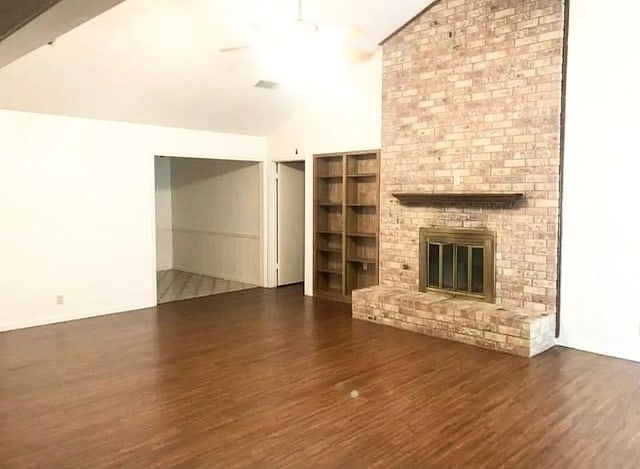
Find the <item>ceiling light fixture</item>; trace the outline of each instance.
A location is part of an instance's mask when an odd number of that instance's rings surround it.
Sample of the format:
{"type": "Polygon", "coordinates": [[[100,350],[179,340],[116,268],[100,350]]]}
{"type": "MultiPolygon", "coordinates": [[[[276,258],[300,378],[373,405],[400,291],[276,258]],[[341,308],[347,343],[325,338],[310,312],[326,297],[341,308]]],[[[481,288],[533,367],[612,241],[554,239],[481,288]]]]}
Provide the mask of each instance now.
{"type": "Polygon", "coordinates": [[[291,57],[291,51],[296,51],[301,55],[309,55],[316,54],[318,48],[330,51],[333,55],[345,57],[354,61],[365,61],[373,56],[373,50],[368,47],[358,47],[366,45],[365,36],[362,30],[354,25],[342,26],[321,26],[303,16],[302,0],[298,0],[297,20],[287,25],[265,24],[257,26],[257,31],[259,35],[255,44],[221,48],[220,52],[226,53],[258,48],[263,49],[283,50],[291,57]]]}
{"type": "Polygon", "coordinates": [[[302,0],[298,0],[298,16],[297,20],[293,29],[296,33],[308,34],[312,33],[316,33],[319,31],[319,27],[316,23],[304,19],[302,11],[302,0]]]}

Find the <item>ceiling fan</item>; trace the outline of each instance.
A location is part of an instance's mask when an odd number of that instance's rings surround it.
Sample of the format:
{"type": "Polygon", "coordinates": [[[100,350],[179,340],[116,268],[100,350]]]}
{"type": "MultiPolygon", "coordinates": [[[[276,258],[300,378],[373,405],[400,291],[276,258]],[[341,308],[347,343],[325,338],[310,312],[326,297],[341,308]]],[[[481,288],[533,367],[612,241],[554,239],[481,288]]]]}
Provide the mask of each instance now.
{"type": "MultiPolygon", "coordinates": [[[[303,17],[302,0],[298,0],[298,14],[296,20],[278,28],[270,27],[266,25],[255,25],[259,42],[271,42],[288,43],[310,38],[325,42],[329,45],[336,45],[337,51],[349,59],[356,61],[367,61],[375,52],[364,47],[358,47],[358,43],[364,36],[364,32],[359,28],[353,25],[345,26],[322,26],[303,17]]],[[[255,45],[240,45],[218,49],[223,53],[231,53],[255,48],[255,45]]]]}

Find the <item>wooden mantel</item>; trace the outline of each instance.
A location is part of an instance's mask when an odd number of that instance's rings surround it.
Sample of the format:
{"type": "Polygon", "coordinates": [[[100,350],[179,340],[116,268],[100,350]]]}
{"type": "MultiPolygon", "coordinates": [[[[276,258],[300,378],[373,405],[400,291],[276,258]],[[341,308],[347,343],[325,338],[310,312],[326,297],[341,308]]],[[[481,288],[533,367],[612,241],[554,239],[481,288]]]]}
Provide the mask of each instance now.
{"type": "Polygon", "coordinates": [[[393,193],[392,195],[399,200],[401,204],[415,206],[441,205],[446,204],[489,204],[510,205],[525,198],[523,193],[501,192],[466,193],[444,192],[435,193],[429,192],[407,192],[405,193],[393,193]]]}

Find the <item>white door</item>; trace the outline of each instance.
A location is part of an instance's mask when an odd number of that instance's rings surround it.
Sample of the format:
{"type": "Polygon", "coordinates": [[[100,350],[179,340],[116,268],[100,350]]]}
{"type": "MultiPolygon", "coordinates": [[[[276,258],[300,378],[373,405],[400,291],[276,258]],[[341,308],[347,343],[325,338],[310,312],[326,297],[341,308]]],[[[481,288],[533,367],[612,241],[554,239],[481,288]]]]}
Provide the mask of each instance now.
{"type": "Polygon", "coordinates": [[[278,200],[278,278],[278,286],[304,282],[304,245],[305,211],[305,162],[277,163],[278,182],[277,186],[278,200]]]}

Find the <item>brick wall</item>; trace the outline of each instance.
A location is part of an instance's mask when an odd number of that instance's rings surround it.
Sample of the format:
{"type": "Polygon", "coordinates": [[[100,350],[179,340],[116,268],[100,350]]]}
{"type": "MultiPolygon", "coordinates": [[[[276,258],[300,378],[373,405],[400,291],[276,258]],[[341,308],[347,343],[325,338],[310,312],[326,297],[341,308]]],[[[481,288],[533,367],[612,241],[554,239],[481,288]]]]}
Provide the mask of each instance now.
{"type": "Polygon", "coordinates": [[[385,43],[383,71],[383,145],[381,159],[381,284],[416,290],[418,286],[418,227],[425,226],[487,228],[497,233],[496,284],[496,303],[555,312],[557,267],[559,188],[559,156],[564,0],[442,0],[385,43]],[[450,191],[455,192],[514,191],[526,193],[526,202],[513,208],[487,207],[404,207],[390,194],[397,191],[450,191]]]}

